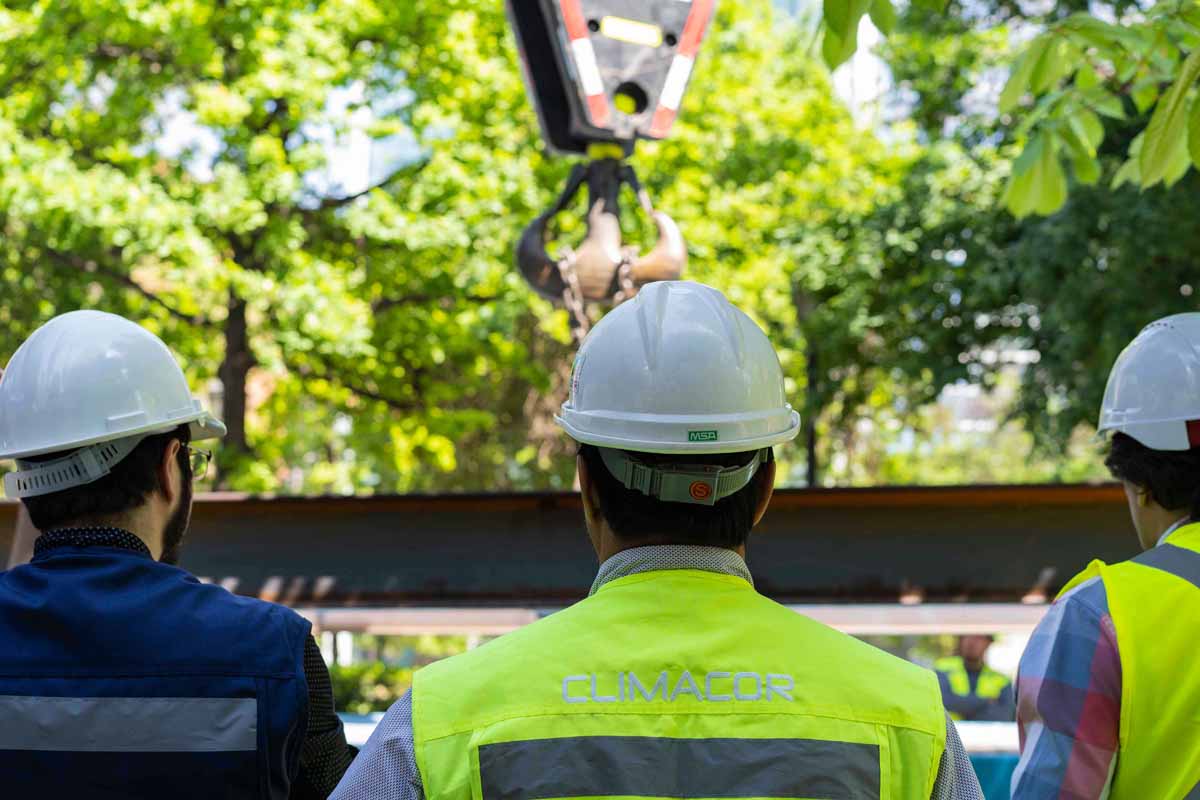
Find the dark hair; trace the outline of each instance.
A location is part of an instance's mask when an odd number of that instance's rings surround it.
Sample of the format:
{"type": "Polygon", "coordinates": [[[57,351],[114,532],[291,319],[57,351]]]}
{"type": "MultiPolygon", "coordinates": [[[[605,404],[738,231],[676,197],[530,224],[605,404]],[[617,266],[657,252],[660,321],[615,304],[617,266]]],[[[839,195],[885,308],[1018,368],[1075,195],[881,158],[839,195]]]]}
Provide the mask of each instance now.
{"type": "Polygon", "coordinates": [[[1169,451],[1150,449],[1126,434],[1116,433],[1113,438],[1110,451],[1105,463],[1114,477],[1131,483],[1146,490],[1157,504],[1168,510],[1188,509],[1192,518],[1200,520],[1200,446],[1184,451],[1169,451]]]}
{"type": "MultiPolygon", "coordinates": [[[[123,513],[143,505],[148,495],[161,488],[157,470],[165,450],[171,440],[178,440],[184,445],[190,442],[190,429],[186,424],[171,431],[146,437],[106,475],[94,482],[45,495],[23,498],[23,502],[35,527],[41,531],[53,530],[79,520],[123,513]]],[[[178,458],[184,479],[191,480],[190,462],[186,449],[181,447],[178,458]]],[[[69,455],[71,450],[29,458],[30,462],[49,461],[69,455]]]]}
{"type": "MultiPolygon", "coordinates": [[[[733,548],[745,543],[754,524],[761,483],[757,473],[747,486],[711,506],[662,501],[625,487],[608,471],[596,446],[582,444],[579,449],[599,499],[600,511],[615,534],[623,539],[634,541],[648,539],[661,543],[705,545],[733,548]]],[[[735,467],[747,464],[758,451],[725,454],[687,455],[686,463],[735,467]]],[[[680,455],[631,454],[644,463],[680,463],[680,455]]],[[[774,461],[773,451],[768,449],[767,462],[774,461]]]]}

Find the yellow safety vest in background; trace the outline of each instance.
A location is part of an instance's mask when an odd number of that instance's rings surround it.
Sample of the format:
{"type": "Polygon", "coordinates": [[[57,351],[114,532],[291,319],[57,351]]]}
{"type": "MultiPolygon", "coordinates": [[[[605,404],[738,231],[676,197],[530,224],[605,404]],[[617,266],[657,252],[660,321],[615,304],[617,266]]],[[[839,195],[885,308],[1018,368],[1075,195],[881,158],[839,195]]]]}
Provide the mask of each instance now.
{"type": "Polygon", "coordinates": [[[1122,675],[1118,757],[1110,797],[1114,800],[1178,800],[1200,789],[1200,524],[1189,524],[1173,532],[1166,542],[1130,560],[1111,565],[1096,561],[1063,588],[1063,594],[1089,578],[1101,576],[1117,638],[1122,675]]]}
{"type": "Polygon", "coordinates": [[[945,743],[946,721],[934,674],[835,631],[761,596],[742,578],[696,570],[649,571],[614,580],[582,602],[467,653],[430,665],[416,673],[412,693],[414,745],[428,800],[634,796],[655,797],[839,797],[926,800],[931,794],[945,743]]]}
{"type": "MultiPolygon", "coordinates": [[[[971,696],[970,679],[962,657],[955,656],[937,659],[933,667],[937,671],[946,674],[950,689],[955,695],[966,697],[971,696]]],[[[992,700],[999,698],[1004,689],[1011,683],[1009,678],[985,665],[978,676],[974,694],[981,699],[992,700]]],[[[951,711],[951,717],[956,720],[963,719],[960,714],[951,711]]]]}

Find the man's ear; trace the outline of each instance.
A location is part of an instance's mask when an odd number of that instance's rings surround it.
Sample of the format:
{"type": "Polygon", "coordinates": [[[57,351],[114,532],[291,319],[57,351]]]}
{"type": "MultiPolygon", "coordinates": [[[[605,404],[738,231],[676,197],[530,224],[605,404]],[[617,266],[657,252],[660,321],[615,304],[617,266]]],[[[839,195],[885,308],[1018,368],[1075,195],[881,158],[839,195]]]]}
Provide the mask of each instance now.
{"type": "Polygon", "coordinates": [[[586,460],[582,455],[577,455],[577,471],[583,507],[585,518],[589,524],[599,516],[599,497],[594,483],[591,478],[586,460]]]}
{"type": "Polygon", "coordinates": [[[752,525],[757,525],[765,514],[773,494],[776,477],[776,462],[772,460],[760,466],[753,479],[756,489],[756,506],[752,525]]]}
{"type": "Polygon", "coordinates": [[[160,491],[169,506],[173,507],[178,497],[182,494],[185,477],[179,463],[179,453],[182,447],[180,440],[171,437],[164,449],[163,454],[157,467],[160,491]]]}

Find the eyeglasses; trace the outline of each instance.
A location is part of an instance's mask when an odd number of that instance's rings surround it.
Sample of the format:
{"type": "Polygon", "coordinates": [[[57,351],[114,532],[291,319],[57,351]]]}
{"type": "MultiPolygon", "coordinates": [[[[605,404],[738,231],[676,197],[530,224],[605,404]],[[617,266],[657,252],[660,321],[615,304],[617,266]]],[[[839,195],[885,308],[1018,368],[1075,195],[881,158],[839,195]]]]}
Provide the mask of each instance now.
{"type": "Polygon", "coordinates": [[[193,480],[199,480],[206,476],[213,454],[211,451],[203,450],[189,446],[184,446],[188,453],[193,480]]]}

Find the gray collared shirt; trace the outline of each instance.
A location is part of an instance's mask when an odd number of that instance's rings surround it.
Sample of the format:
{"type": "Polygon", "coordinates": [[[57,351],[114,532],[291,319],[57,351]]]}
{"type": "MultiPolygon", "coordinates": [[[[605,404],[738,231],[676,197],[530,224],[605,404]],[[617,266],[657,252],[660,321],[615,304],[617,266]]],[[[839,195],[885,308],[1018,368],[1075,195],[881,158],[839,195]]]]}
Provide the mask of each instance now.
{"type": "Polygon", "coordinates": [[[1161,535],[1156,543],[1156,546],[1163,544],[1175,531],[1187,525],[1192,524],[1193,521],[1190,515],[1179,520],[1173,524],[1161,535]]]}
{"type": "MultiPolygon", "coordinates": [[[[416,764],[412,725],[411,692],[408,692],[391,707],[331,796],[331,800],[424,800],[423,783],[416,764]]],[[[752,577],[744,560],[735,552],[725,548],[682,545],[657,545],[629,549],[616,554],[602,564],[589,594],[593,594],[602,586],[617,579],[644,572],[679,569],[693,569],[737,576],[753,584],[752,577]]],[[[951,720],[947,717],[946,746],[942,756],[931,800],[984,800],[978,780],[951,720]]]]}
{"type": "Polygon", "coordinates": [[[589,596],[596,593],[602,586],[617,579],[644,572],[687,569],[705,571],[736,576],[753,585],[752,576],[743,558],[733,550],[720,547],[681,545],[654,545],[627,549],[612,556],[602,564],[589,592],[589,596]]]}

